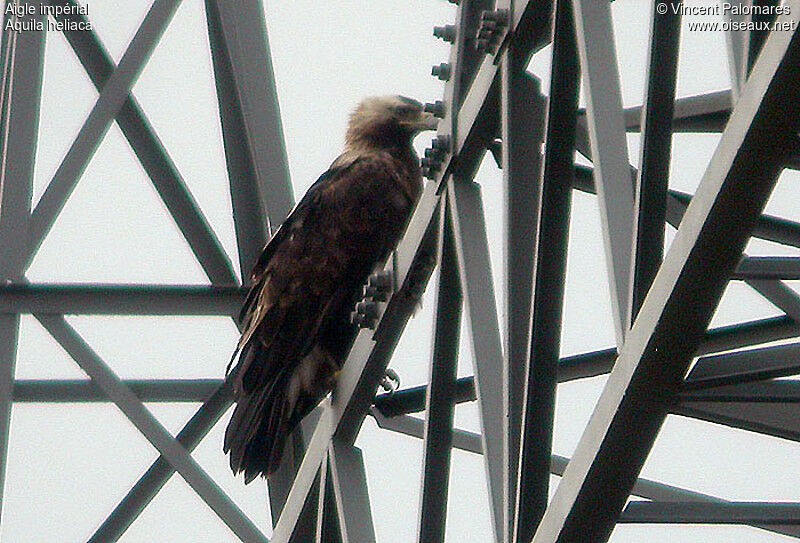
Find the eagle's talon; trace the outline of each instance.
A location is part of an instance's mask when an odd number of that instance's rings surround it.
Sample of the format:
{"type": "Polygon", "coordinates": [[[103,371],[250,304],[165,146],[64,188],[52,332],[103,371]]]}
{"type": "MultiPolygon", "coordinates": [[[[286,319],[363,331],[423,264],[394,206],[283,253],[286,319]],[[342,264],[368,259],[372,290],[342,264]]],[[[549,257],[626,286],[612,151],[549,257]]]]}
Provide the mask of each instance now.
{"type": "Polygon", "coordinates": [[[380,383],[381,388],[386,392],[393,393],[399,388],[400,384],[400,379],[398,374],[391,368],[387,368],[383,377],[380,383]]]}

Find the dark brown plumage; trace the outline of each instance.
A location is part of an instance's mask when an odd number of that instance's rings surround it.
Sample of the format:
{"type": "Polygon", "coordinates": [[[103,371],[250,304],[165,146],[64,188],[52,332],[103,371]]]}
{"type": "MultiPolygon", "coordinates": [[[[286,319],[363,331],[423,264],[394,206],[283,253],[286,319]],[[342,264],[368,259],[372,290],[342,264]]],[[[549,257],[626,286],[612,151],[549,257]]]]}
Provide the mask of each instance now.
{"type": "Polygon", "coordinates": [[[249,280],[253,283],[239,317],[244,329],[232,361],[238,361],[231,371],[236,407],[225,434],[224,451],[230,453],[230,465],[235,474],[244,471],[246,484],[260,474],[268,476],[278,468],[288,434],[332,389],[358,329],[350,323],[349,313],[360,297],[362,285],[377,263],[384,262],[399,240],[422,188],[420,169],[411,142],[418,131],[436,126],[418,102],[398,96],[366,98],[352,114],[347,132],[345,150],[307,192],[261,254],[249,280]]]}

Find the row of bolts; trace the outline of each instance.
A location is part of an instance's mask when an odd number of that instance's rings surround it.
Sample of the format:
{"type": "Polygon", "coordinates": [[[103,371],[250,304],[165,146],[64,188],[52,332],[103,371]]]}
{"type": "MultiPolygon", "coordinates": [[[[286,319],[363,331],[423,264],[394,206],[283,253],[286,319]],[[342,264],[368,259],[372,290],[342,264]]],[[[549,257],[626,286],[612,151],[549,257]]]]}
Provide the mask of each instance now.
{"type": "MultiPolygon", "coordinates": [[[[350,316],[352,323],[362,328],[374,329],[378,319],[378,302],[386,302],[394,287],[392,273],[388,270],[382,270],[369,276],[367,284],[363,287],[362,300],[357,303],[350,316]]],[[[508,26],[509,12],[505,9],[482,11],[479,28],[475,40],[475,48],[479,53],[494,54],[499,47],[503,31],[508,26]]],[[[433,180],[443,164],[444,158],[451,149],[451,138],[447,135],[440,135],[433,139],[430,147],[425,150],[424,157],[420,160],[423,176],[433,180]]],[[[457,36],[457,30],[455,25],[436,26],[432,32],[435,37],[449,43],[454,43],[457,36]]],[[[432,67],[431,74],[443,81],[448,81],[452,75],[449,63],[443,63],[432,67]]],[[[431,113],[438,118],[445,118],[446,106],[442,100],[424,105],[424,110],[431,113]]],[[[458,0],[449,0],[454,4],[458,0]]]]}
{"type": "MultiPolygon", "coordinates": [[[[503,35],[503,30],[508,26],[509,12],[506,8],[497,10],[484,10],[481,14],[479,27],[475,39],[475,48],[479,53],[490,54],[496,53],[503,35]]],[[[433,139],[431,147],[425,150],[425,155],[421,160],[422,174],[429,179],[434,179],[441,167],[445,156],[450,150],[451,142],[449,136],[439,136],[433,139]]],[[[435,37],[449,43],[454,43],[457,37],[457,30],[455,25],[436,26],[432,32],[435,37]]],[[[451,76],[451,66],[446,62],[432,67],[431,75],[443,81],[448,81],[451,76]]],[[[442,101],[425,104],[425,111],[431,113],[438,118],[444,118],[446,113],[446,104],[442,101]]]]}

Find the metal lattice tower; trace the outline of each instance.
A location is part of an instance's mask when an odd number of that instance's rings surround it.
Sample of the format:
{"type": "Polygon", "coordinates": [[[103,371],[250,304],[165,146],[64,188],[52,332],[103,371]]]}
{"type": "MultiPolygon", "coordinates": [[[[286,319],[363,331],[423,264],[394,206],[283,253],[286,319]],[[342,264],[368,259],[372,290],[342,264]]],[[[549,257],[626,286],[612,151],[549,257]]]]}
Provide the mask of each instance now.
{"type": "MultiPolygon", "coordinates": [[[[444,99],[427,107],[443,119],[423,165],[430,180],[390,263],[393,291],[383,300],[373,299],[377,321],[359,334],[333,392],[294,435],[284,464],[268,485],[274,532],[269,541],[375,541],[363,455],[354,442],[367,415],[386,429],[421,438],[424,444],[418,541],[444,540],[452,447],[483,455],[494,539],[499,542],[606,542],[617,523],[745,524],[800,538],[800,503],[734,502],[638,477],[667,415],[676,414],[794,441],[800,440],[800,382],[781,378],[797,375],[800,298],[784,281],[800,278],[799,257],[749,257],[743,253],[751,237],[800,248],[800,224],[762,212],[784,168],[796,168],[800,125],[800,1],[787,2],[791,13],[777,16],[785,30],[728,33],[732,90],[675,100],[681,18],[671,10],[652,17],[644,105],[623,109],[610,5],[606,0],[505,1],[461,0],[453,26],[437,27],[435,35],[452,43],[450,60],[434,70],[446,82],[444,99]],[[571,201],[574,190],[595,194],[601,217],[617,347],[562,358],[560,345],[571,201]],[[428,281],[434,259],[439,267],[429,385],[374,395],[415,303],[413,293],[428,281]],[[608,373],[608,381],[571,460],[552,454],[556,385],[608,373]],[[488,148],[503,168],[504,277],[502,326],[496,308],[481,187],[472,180],[488,148]],[[697,191],[691,196],[668,188],[672,137],[676,132],[714,132],[722,135],[697,191]],[[742,281],[784,312],[780,317],[709,329],[709,323],[729,281],[742,281]],[[550,89],[545,97],[538,80],[526,71],[532,53],[552,45],[550,89]],[[455,404],[477,401],[482,432],[472,433],[453,427],[455,404]],[[455,378],[462,317],[474,358],[474,377],[455,378]],[[631,166],[625,137],[628,132],[641,133],[638,168],[631,166]],[[678,229],[665,255],[665,223],[678,229]],[[562,477],[553,497],[548,500],[551,473],[562,477]],[[591,161],[592,167],[576,164],[575,151],[591,161]],[[581,79],[587,108],[578,107],[581,79]]],[[[35,209],[31,204],[44,49],[43,31],[3,32],[2,165],[0,176],[0,380],[0,440],[6,453],[12,402],[106,401],[114,403],[161,454],[89,540],[95,542],[116,541],[176,471],[243,542],[269,540],[194,460],[190,453],[231,404],[228,387],[219,380],[122,381],[65,319],[64,314],[235,315],[245,293],[224,250],[130,91],[180,1],[155,0],[117,66],[92,31],[63,32],[100,95],[35,209]],[[110,124],[115,119],[207,276],[210,286],[29,285],[24,274],[110,124]],[[22,314],[32,314],[92,379],[88,381],[14,380],[17,337],[22,314]],[[174,438],[144,406],[143,401],[203,401],[202,406],[174,438]]],[[[261,2],[257,0],[205,0],[206,12],[241,270],[249,269],[269,234],[292,208],[291,188],[261,2]]],[[[73,0],[50,0],[52,6],[75,6],[73,0]]]]}

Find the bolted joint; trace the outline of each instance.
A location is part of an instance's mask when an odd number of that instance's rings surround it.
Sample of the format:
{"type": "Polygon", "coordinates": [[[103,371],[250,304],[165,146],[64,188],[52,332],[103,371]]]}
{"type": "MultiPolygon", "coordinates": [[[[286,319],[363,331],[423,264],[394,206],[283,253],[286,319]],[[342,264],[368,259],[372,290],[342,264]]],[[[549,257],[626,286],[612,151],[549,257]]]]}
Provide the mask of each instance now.
{"type": "Polygon", "coordinates": [[[496,10],[484,10],[481,14],[480,23],[475,40],[475,45],[478,52],[495,54],[500,44],[505,29],[508,25],[509,17],[509,12],[506,8],[496,10]]]}
{"type": "Polygon", "coordinates": [[[441,63],[441,64],[433,66],[431,70],[431,75],[434,76],[443,81],[448,81],[450,78],[450,65],[447,63],[441,63]]]}
{"type": "Polygon", "coordinates": [[[484,10],[482,11],[480,20],[482,25],[485,22],[495,22],[500,25],[505,26],[508,22],[509,13],[508,9],[500,9],[496,10],[484,10]]]}
{"type": "Polygon", "coordinates": [[[431,143],[432,148],[441,151],[445,153],[450,151],[450,146],[451,140],[449,135],[441,135],[434,138],[431,143]]]}
{"type": "Polygon", "coordinates": [[[365,328],[374,329],[377,323],[378,317],[378,309],[377,302],[368,300],[357,302],[354,311],[351,312],[350,319],[351,323],[356,325],[360,328],[365,328]]]}
{"type": "Polygon", "coordinates": [[[367,283],[363,288],[363,298],[383,302],[387,301],[393,289],[393,276],[391,270],[382,270],[372,274],[368,278],[367,283]]]}
{"type": "Polygon", "coordinates": [[[451,43],[455,42],[456,36],[456,25],[446,25],[444,26],[438,26],[434,27],[433,34],[435,37],[441,39],[446,42],[451,43]]]}
{"type": "Polygon", "coordinates": [[[446,111],[445,102],[436,100],[434,103],[426,103],[424,107],[424,111],[432,113],[435,117],[440,118],[444,118],[446,111]]]}

